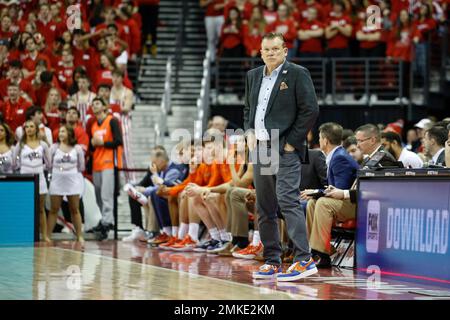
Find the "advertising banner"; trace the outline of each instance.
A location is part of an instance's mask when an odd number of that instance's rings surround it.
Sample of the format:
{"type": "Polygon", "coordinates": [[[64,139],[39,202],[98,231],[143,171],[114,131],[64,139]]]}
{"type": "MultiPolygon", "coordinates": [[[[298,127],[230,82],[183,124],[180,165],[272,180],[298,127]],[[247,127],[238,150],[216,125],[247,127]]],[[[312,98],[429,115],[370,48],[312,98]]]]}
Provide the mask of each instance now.
{"type": "Polygon", "coordinates": [[[403,276],[418,279],[434,281],[450,286],[449,218],[450,198],[450,179],[415,178],[403,177],[399,179],[360,179],[358,199],[356,244],[356,265],[358,270],[364,270],[378,268],[382,273],[403,276]]]}

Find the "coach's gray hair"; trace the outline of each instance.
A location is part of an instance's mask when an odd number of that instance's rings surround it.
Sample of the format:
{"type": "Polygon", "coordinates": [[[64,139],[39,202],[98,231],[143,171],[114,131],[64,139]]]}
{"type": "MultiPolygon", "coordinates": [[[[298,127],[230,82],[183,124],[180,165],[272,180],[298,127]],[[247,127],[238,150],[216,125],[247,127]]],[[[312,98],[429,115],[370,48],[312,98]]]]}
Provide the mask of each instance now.
{"type": "Polygon", "coordinates": [[[379,129],[376,125],[372,124],[366,124],[359,127],[354,131],[356,132],[360,131],[362,132],[368,137],[375,137],[377,142],[380,142],[381,140],[381,134],[379,129]]]}

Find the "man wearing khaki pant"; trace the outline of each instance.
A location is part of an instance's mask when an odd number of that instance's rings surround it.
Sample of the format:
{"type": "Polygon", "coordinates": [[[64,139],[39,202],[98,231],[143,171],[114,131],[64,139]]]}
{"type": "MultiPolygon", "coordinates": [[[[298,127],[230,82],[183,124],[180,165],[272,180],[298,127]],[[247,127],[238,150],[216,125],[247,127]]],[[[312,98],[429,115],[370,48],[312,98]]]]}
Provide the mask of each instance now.
{"type": "Polygon", "coordinates": [[[351,219],[355,219],[356,213],[356,204],[349,201],[351,200],[339,200],[326,197],[322,197],[317,200],[309,200],[307,206],[307,232],[310,245],[312,249],[326,254],[331,255],[331,229],[334,220],[343,222],[351,219]]]}
{"type": "MultiPolygon", "coordinates": [[[[308,201],[307,210],[307,228],[308,238],[318,267],[330,267],[331,244],[330,244],[333,219],[343,222],[356,217],[356,180],[353,184],[350,189],[330,179],[333,174],[333,156],[329,155],[338,152],[340,146],[336,147],[340,143],[337,137],[342,135],[340,125],[329,123],[322,125],[319,129],[319,140],[321,147],[330,159],[328,163],[329,169],[328,176],[329,186],[325,193],[325,197],[308,201]],[[329,150],[336,150],[332,152],[329,150]]],[[[396,166],[396,161],[392,155],[385,151],[381,145],[381,136],[379,130],[375,125],[369,124],[360,127],[355,131],[358,148],[368,156],[360,167],[364,168],[375,154],[384,154],[380,163],[381,166],[396,166]]],[[[346,170],[337,170],[338,173],[346,170]]]]}
{"type": "MultiPolygon", "coordinates": [[[[319,267],[330,267],[331,244],[330,246],[331,231],[333,220],[344,221],[355,218],[356,206],[348,201],[342,201],[329,198],[323,197],[316,200],[312,199],[308,201],[307,208],[307,232],[310,245],[314,254],[320,256],[321,260],[315,264],[319,267]]],[[[343,127],[336,123],[330,122],[322,124],[319,128],[319,139],[320,149],[326,154],[327,174],[328,185],[343,189],[349,189],[356,177],[356,173],[359,167],[358,163],[351,157],[341,145],[343,133],[343,127]]],[[[301,192],[303,198],[305,192],[301,192]]]]}

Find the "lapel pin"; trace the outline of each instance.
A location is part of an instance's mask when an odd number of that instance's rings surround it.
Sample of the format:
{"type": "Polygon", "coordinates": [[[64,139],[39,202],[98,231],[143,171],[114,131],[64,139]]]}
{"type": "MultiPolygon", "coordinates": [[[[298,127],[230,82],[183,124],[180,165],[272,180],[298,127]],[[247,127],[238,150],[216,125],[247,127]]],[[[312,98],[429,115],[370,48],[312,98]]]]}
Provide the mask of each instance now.
{"type": "Polygon", "coordinates": [[[282,74],[287,74],[287,70],[283,70],[282,74]]]}

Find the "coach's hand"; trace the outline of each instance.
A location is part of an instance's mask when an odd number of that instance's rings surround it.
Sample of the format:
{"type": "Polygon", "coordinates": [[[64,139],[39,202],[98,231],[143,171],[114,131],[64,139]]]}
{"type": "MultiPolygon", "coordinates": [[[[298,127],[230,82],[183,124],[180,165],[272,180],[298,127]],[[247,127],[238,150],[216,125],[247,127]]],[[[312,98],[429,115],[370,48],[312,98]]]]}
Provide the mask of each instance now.
{"type": "Polygon", "coordinates": [[[248,144],[249,151],[254,151],[256,148],[256,135],[255,137],[254,133],[249,133],[246,138],[247,140],[247,146],[248,144]]]}
{"type": "Polygon", "coordinates": [[[334,198],[335,199],[340,200],[344,200],[345,197],[344,190],[342,190],[333,186],[329,186],[324,192],[326,197],[334,198]]]}
{"type": "Polygon", "coordinates": [[[291,152],[295,150],[295,147],[294,147],[288,143],[286,143],[284,147],[284,151],[289,152],[291,152]]]}

